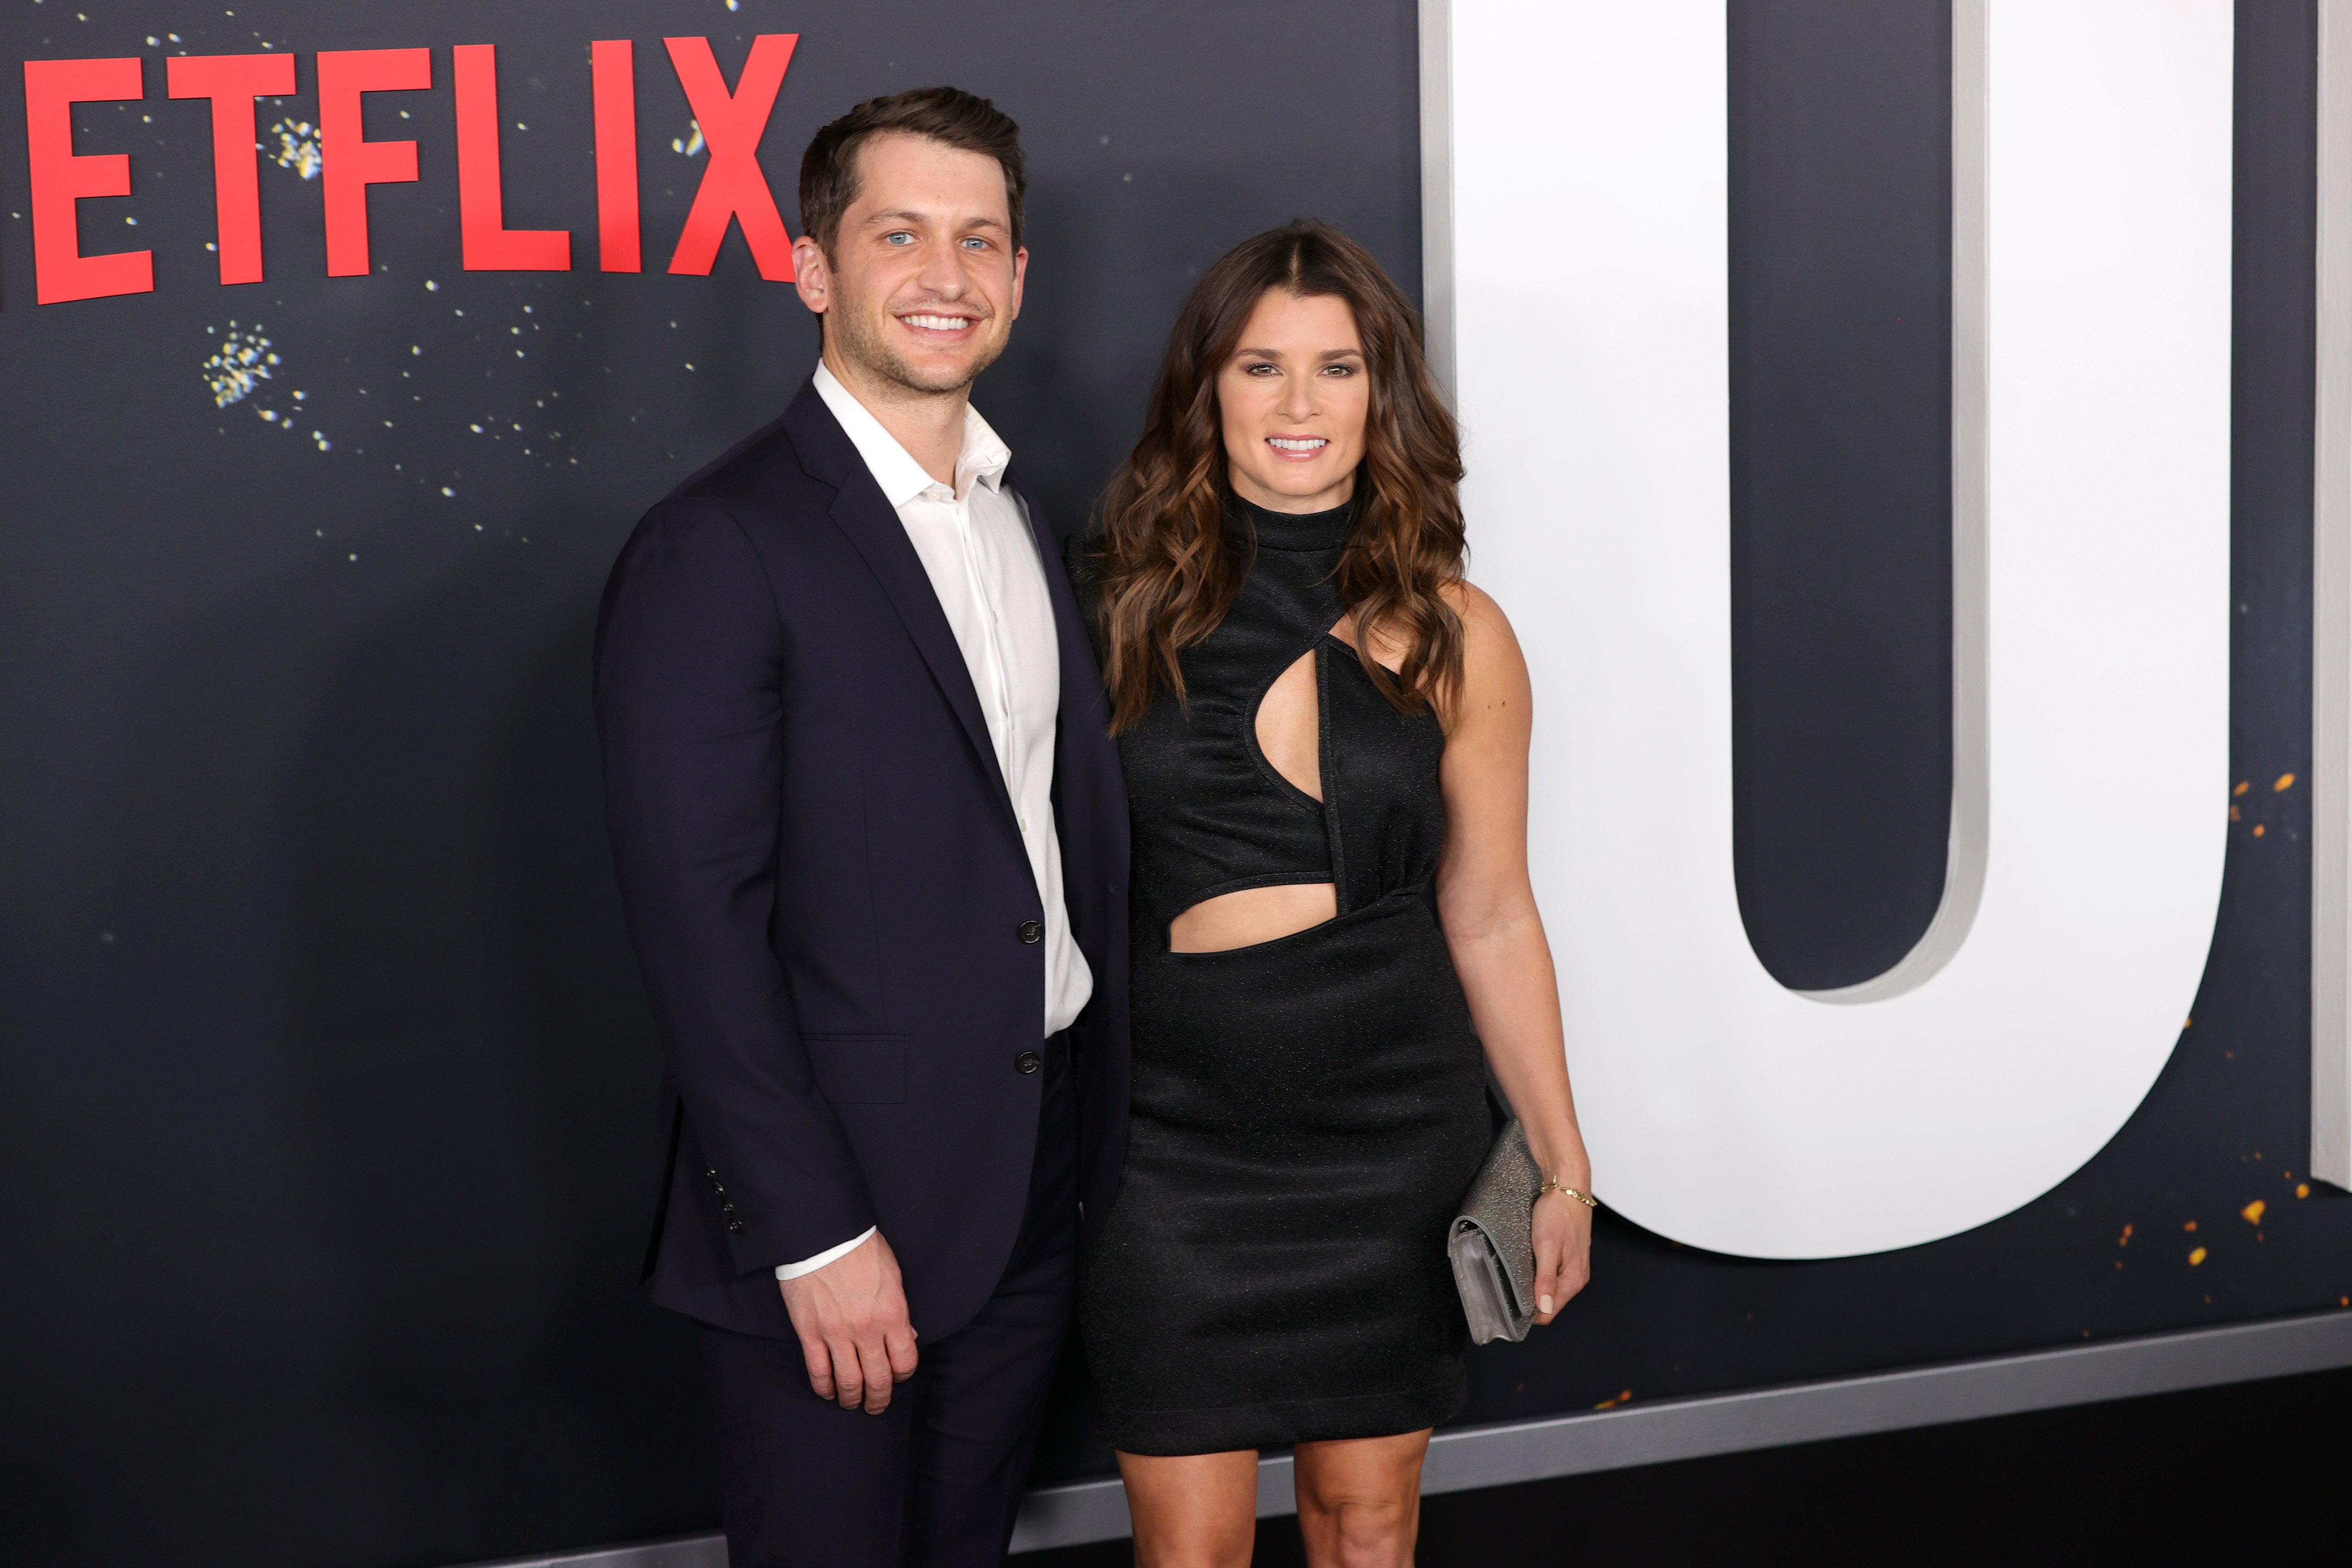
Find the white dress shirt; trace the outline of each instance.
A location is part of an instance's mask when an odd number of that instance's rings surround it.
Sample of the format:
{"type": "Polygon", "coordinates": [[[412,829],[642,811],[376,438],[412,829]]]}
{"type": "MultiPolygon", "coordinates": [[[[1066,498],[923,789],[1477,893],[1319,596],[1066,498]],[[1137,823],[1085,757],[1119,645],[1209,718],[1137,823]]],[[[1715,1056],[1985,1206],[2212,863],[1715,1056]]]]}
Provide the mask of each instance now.
{"type": "MultiPolygon", "coordinates": [[[[916,551],[959,647],[982,708],[1045,913],[1045,1037],[1069,1026],[1092,995],[1092,973],[1072,936],[1064,900],[1061,858],[1051,799],[1060,687],[1059,640],[1034,534],[1018,497],[1002,488],[1011,453],[977,410],[968,405],[953,487],[934,479],[821,362],[813,377],[814,387],[858,451],[916,551]]],[[[875,1233],[871,1230],[775,1273],[780,1280],[797,1278],[835,1260],[875,1233]]]]}

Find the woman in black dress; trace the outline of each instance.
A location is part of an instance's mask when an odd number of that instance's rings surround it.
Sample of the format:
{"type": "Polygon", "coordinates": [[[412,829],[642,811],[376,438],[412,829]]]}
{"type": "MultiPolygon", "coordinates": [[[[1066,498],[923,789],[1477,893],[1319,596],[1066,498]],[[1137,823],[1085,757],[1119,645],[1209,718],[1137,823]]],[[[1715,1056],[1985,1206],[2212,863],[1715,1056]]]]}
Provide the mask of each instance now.
{"type": "Polygon", "coordinates": [[[1247,1563],[1260,1447],[1294,1446],[1301,1526],[1317,1565],[1410,1563],[1429,1430],[1460,1407],[1466,1330],[1445,1255],[1446,1230],[1493,1137],[1484,1083],[1490,1063],[1553,1187],[1535,1205],[1540,1317],[1547,1322],[1586,1279],[1590,1177],[1567,1084],[1553,969],[1525,868],[1528,688],[1524,662],[1500,610],[1463,579],[1457,434],[1423,362],[1416,317],[1370,256],[1328,226],[1305,219],[1244,243],[1205,275],[1175,326],[1140,443],[1109,489],[1086,564],[1130,795],[1133,827],[1133,1117],[1120,1195],[1084,1267],[1080,1316],[1105,1424],[1120,1458],[1143,1568],[1247,1563]]]}

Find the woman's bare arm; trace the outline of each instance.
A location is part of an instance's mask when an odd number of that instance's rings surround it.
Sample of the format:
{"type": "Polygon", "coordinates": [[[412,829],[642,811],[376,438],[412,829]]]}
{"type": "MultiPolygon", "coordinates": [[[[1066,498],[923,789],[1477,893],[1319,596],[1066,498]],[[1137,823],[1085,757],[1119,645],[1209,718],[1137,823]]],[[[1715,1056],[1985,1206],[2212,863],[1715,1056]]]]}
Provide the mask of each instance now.
{"type": "MultiPolygon", "coordinates": [[[[1507,618],[1487,595],[1466,584],[1451,597],[1465,628],[1465,680],[1453,704],[1441,776],[1449,827],[1437,880],[1439,915],[1480,1039],[1541,1170],[1558,1181],[1589,1194],[1591,1173],[1566,1072],[1555,970],[1530,882],[1526,856],[1531,696],[1526,662],[1507,618]]],[[[1544,1194],[1535,1208],[1539,1321],[1547,1321],[1588,1279],[1591,1215],[1587,1206],[1555,1193],[1544,1194]]]]}

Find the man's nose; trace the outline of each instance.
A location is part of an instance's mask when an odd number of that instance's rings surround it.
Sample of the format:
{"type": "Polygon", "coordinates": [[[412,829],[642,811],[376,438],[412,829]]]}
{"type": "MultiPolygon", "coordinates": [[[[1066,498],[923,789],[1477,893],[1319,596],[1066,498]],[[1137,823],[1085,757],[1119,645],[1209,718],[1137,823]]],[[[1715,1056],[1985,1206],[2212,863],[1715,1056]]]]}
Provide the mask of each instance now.
{"type": "Polygon", "coordinates": [[[966,289],[968,281],[961,265],[961,258],[953,245],[927,247],[922,266],[916,280],[932,293],[949,299],[959,298],[966,289]]]}

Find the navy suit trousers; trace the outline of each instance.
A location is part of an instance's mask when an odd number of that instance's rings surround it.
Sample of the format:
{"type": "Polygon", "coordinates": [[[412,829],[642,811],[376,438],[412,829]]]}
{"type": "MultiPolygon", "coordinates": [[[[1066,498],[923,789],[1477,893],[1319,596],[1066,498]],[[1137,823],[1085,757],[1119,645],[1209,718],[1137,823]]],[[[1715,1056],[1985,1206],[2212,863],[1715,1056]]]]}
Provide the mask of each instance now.
{"type": "Polygon", "coordinates": [[[1003,1563],[1074,1300],[1078,1229],[1076,1109],[1066,1034],[1046,1041],[1039,1132],[1024,1225],[994,1292],[974,1318],[938,1343],[919,1343],[919,1368],[879,1416],[842,1407],[814,1394],[798,1342],[751,1336],[705,1325],[701,1339],[706,1376],[718,1420],[725,1528],[731,1568],[988,1568],[1003,1563]]]}

